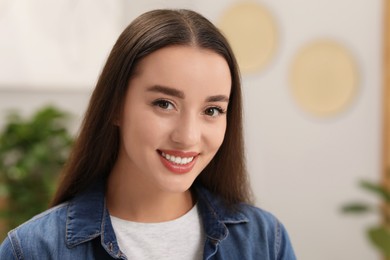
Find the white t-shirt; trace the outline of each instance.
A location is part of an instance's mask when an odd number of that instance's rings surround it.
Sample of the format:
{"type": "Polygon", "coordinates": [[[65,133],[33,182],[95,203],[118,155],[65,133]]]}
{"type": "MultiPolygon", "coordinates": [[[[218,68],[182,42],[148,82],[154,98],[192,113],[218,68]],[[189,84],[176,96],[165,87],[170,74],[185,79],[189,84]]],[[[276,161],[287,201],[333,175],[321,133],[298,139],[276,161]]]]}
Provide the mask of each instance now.
{"type": "Polygon", "coordinates": [[[189,212],[175,220],[158,223],[140,223],[125,220],[111,216],[111,221],[118,243],[120,250],[126,255],[128,259],[147,260],[155,259],[162,260],[181,260],[185,259],[192,260],[199,260],[203,258],[204,237],[204,233],[197,206],[194,206],[189,212]]]}

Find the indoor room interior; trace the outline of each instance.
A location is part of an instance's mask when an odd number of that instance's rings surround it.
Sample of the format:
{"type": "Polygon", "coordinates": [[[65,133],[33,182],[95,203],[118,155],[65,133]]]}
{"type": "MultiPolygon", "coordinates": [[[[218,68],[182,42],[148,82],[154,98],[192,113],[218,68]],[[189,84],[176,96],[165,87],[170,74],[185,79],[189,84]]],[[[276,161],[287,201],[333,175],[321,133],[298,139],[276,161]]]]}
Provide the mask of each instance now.
{"type": "MultiPolygon", "coordinates": [[[[1,242],[10,228],[9,223],[33,213],[37,205],[28,200],[38,194],[53,191],[59,167],[48,162],[64,160],[72,140],[76,135],[93,89],[110,50],[121,32],[134,18],[146,11],[159,8],[182,8],[194,10],[204,15],[220,28],[231,44],[240,65],[244,104],[244,131],[247,165],[256,205],[276,215],[286,227],[298,259],[309,260],[350,259],[361,260],[390,259],[390,0],[213,0],[149,0],[145,1],[113,0],[0,0],[0,174],[1,242]],[[49,106],[64,122],[59,138],[68,146],[56,151],[48,150],[33,151],[21,165],[13,165],[10,158],[16,153],[32,152],[27,149],[34,141],[10,142],[30,129],[31,138],[41,138],[40,146],[45,144],[45,136],[55,133],[48,122],[32,122],[31,119],[49,106]],[[38,183],[29,182],[29,168],[35,161],[42,164],[38,183]],[[9,204],[24,203],[22,207],[23,215],[8,210],[9,204]],[[14,132],[4,131],[14,121],[14,132]],[[48,134],[37,134],[39,129],[48,134]]],[[[45,207],[46,197],[38,207],[45,207]]]]}

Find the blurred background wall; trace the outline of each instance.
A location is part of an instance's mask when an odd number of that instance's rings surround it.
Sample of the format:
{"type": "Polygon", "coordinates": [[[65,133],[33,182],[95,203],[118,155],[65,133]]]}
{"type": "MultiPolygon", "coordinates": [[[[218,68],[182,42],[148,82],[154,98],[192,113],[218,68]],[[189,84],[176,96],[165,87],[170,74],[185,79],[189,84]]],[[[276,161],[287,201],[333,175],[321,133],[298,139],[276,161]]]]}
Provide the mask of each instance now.
{"type": "Polygon", "coordinates": [[[4,116],[9,109],[15,108],[27,115],[49,102],[74,114],[71,129],[76,132],[99,72],[117,36],[131,20],[145,11],[157,8],[190,8],[198,11],[223,28],[235,44],[241,65],[245,105],[245,131],[248,164],[257,205],[274,213],[287,227],[299,259],[380,259],[365,237],[364,230],[379,219],[375,217],[351,217],[340,214],[340,208],[344,203],[354,199],[371,200],[356,186],[359,180],[364,179],[376,181],[380,179],[381,166],[382,64],[383,2],[379,0],[292,0],[286,1],[265,0],[251,1],[217,0],[213,1],[163,0],[134,1],[128,0],[80,0],[76,1],[58,0],[0,0],[0,128],[4,123],[4,116]],[[241,35],[237,31],[228,32],[232,16],[235,24],[243,25],[247,35],[241,35]],[[320,69],[312,71],[316,76],[306,81],[299,76],[316,65],[320,69]],[[254,5],[257,12],[242,16],[245,4],[254,5]],[[268,45],[259,47],[245,44],[252,41],[248,34],[261,44],[268,39],[268,45]],[[262,53],[256,61],[246,54],[248,50],[250,54],[262,53]],[[342,91],[327,89],[336,84],[342,91]],[[256,25],[257,17],[264,23],[256,25]],[[310,88],[319,85],[317,91],[310,88]]]}

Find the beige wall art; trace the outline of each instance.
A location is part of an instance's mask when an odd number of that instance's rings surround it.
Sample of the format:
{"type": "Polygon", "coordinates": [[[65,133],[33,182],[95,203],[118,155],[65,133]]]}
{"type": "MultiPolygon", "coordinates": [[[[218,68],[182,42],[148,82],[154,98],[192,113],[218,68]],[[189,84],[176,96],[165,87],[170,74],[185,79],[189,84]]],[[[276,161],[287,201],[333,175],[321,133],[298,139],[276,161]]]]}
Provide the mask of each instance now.
{"type": "Polygon", "coordinates": [[[218,25],[230,42],[237,57],[240,68],[243,73],[253,73],[258,72],[264,68],[269,62],[274,55],[277,43],[277,31],[274,19],[270,12],[260,4],[251,2],[244,2],[233,5],[223,12],[219,20],[218,25]]]}
{"type": "Polygon", "coordinates": [[[358,70],[353,56],[350,51],[342,45],[332,40],[317,40],[306,45],[297,53],[292,63],[290,74],[290,81],[294,98],[301,108],[313,115],[322,117],[335,115],[346,109],[356,95],[358,84],[358,70]]]}

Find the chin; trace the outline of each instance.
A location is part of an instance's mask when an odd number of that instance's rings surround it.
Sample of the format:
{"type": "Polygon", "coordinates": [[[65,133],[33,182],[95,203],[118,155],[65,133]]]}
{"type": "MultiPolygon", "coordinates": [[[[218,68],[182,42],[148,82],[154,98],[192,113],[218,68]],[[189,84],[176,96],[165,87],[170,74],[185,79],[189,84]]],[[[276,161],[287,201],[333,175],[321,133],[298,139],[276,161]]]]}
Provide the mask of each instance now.
{"type": "Polygon", "coordinates": [[[189,182],[182,183],[184,182],[178,183],[170,183],[166,185],[165,184],[163,188],[162,186],[162,189],[168,192],[175,193],[183,193],[188,191],[191,187],[193,183],[193,181],[189,182]]]}

